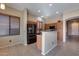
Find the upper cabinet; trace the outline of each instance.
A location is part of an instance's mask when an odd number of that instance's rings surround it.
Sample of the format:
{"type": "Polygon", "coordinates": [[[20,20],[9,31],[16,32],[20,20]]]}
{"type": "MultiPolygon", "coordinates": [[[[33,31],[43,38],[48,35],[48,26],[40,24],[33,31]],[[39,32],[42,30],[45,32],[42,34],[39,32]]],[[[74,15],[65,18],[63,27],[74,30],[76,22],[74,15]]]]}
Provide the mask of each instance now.
{"type": "Polygon", "coordinates": [[[56,25],[56,23],[48,23],[46,24],[45,25],[45,30],[49,30],[51,26],[52,27],[56,27],[54,28],[58,27],[56,25]]]}

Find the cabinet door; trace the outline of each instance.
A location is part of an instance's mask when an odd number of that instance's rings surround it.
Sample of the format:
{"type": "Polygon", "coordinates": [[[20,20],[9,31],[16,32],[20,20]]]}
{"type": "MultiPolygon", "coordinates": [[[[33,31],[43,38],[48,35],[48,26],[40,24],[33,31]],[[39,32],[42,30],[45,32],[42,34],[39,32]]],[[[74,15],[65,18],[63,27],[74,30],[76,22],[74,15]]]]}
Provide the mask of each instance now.
{"type": "Polygon", "coordinates": [[[42,36],[41,35],[37,35],[37,40],[36,45],[39,50],[41,50],[42,46],[42,36]]]}
{"type": "Polygon", "coordinates": [[[61,21],[57,23],[57,39],[59,40],[63,40],[63,22],[61,21]]]}

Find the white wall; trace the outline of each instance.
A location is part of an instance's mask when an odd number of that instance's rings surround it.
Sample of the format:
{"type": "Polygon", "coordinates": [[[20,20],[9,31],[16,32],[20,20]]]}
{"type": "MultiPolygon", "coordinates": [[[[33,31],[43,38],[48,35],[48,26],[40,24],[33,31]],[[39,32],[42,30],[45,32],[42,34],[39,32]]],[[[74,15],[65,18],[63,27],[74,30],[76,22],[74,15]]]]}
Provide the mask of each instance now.
{"type": "Polygon", "coordinates": [[[0,13],[11,15],[21,17],[22,14],[21,13],[23,12],[10,8],[6,6],[6,9],[5,10],[1,10],[0,8],[0,13]]]}
{"type": "Polygon", "coordinates": [[[23,11],[19,11],[8,7],[7,6],[5,10],[1,10],[0,8],[0,13],[7,14],[9,15],[16,16],[20,17],[20,35],[8,36],[6,36],[0,37],[0,47],[4,47],[17,44],[22,43],[20,44],[25,44],[27,41],[26,37],[27,39],[26,31],[27,27],[26,29],[27,17],[27,10],[26,9],[23,11]],[[12,40],[12,43],[9,42],[9,40],[12,40]]]}
{"type": "Polygon", "coordinates": [[[44,31],[46,32],[42,32],[42,54],[44,55],[51,51],[53,48],[57,46],[57,32],[55,31],[46,31],[48,32],[44,31]]]}
{"type": "Polygon", "coordinates": [[[21,43],[20,39],[20,35],[15,35],[17,36],[8,36],[0,37],[0,48],[4,48],[5,47],[14,45],[19,44],[21,43]],[[9,40],[12,40],[12,42],[9,42],[9,40]]]}
{"type": "Polygon", "coordinates": [[[21,40],[25,46],[26,44],[27,46],[27,9],[24,9],[22,14],[21,27],[21,40]]]}
{"type": "Polygon", "coordinates": [[[64,12],[63,15],[63,19],[66,20],[71,19],[77,17],[79,17],[79,10],[74,10],[72,11],[64,12]]]}
{"type": "Polygon", "coordinates": [[[78,28],[79,24],[77,22],[73,22],[71,25],[71,29],[72,27],[71,31],[71,35],[79,35],[79,31],[78,33],[79,27],[78,28]]]}

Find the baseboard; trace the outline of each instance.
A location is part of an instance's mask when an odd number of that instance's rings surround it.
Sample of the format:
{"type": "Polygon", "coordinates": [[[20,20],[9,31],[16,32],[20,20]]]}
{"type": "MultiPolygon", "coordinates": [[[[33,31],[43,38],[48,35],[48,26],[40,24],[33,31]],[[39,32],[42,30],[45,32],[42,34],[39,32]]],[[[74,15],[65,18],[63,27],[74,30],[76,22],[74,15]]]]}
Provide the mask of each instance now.
{"type": "Polygon", "coordinates": [[[43,53],[40,54],[45,55],[51,51],[51,50],[57,46],[58,45],[55,45],[45,53],[41,52],[43,53]]]}
{"type": "Polygon", "coordinates": [[[1,47],[0,48],[3,48],[10,47],[15,45],[22,44],[22,42],[18,42],[11,45],[8,45],[1,47]]]}
{"type": "Polygon", "coordinates": [[[26,46],[27,46],[27,44],[23,44],[26,46]]]}

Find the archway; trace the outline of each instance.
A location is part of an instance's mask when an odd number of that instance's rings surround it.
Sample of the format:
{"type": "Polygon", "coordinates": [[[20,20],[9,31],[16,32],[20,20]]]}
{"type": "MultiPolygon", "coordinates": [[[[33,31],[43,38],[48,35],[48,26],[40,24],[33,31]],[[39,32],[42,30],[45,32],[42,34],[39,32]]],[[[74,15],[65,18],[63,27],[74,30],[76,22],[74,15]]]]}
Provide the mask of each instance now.
{"type": "MultiPolygon", "coordinates": [[[[75,16],[77,17],[71,17],[67,19],[63,20],[63,42],[66,42],[69,37],[73,38],[71,37],[77,37],[78,39],[79,33],[78,35],[79,31],[79,25],[78,24],[79,20],[79,16],[75,16]],[[67,23],[68,21],[72,22],[71,28],[70,29],[72,30],[68,30],[68,29],[67,25],[68,27],[67,23]],[[72,31],[69,33],[67,32],[72,31]],[[74,27],[75,27],[75,28],[74,29],[74,27]]],[[[69,22],[69,24],[70,24],[70,23],[69,22]]]]}

